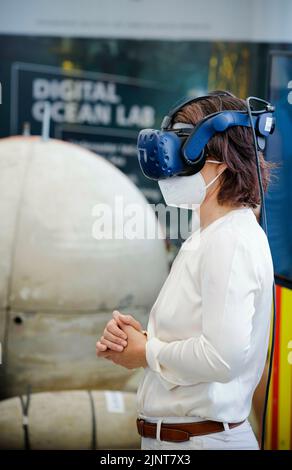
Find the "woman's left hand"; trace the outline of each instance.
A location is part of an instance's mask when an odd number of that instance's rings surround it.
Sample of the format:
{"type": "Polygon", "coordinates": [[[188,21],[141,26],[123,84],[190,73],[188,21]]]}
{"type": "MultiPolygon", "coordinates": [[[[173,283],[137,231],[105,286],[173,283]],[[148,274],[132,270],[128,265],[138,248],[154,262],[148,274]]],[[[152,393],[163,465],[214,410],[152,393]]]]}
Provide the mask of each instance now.
{"type": "Polygon", "coordinates": [[[146,368],[148,364],[146,360],[146,344],[147,338],[142,332],[138,331],[133,327],[128,325],[121,325],[121,329],[127,334],[127,339],[128,345],[120,352],[111,350],[101,351],[98,352],[98,357],[103,357],[110,360],[116,364],[122,366],[126,368],[131,369],[142,367],[146,368]]]}

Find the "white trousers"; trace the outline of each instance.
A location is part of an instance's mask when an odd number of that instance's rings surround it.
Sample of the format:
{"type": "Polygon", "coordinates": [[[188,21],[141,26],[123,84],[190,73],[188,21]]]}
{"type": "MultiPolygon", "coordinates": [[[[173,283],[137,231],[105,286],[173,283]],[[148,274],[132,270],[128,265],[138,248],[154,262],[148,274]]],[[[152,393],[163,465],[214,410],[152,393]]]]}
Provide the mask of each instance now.
{"type": "Polygon", "coordinates": [[[174,442],[145,437],[141,437],[141,450],[211,450],[259,450],[259,446],[256,438],[248,420],[245,420],[242,424],[236,427],[229,429],[228,424],[224,431],[207,435],[190,437],[190,440],[182,442],[174,442]]]}

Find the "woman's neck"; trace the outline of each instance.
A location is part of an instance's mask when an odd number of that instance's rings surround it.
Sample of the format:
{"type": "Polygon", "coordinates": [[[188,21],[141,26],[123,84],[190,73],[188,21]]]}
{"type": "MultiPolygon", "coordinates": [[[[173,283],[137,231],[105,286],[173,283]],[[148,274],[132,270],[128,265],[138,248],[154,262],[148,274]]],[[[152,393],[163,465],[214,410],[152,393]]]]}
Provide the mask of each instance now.
{"type": "Polygon", "coordinates": [[[217,219],[223,216],[229,212],[237,208],[243,207],[245,206],[239,206],[235,207],[234,205],[229,205],[225,204],[221,205],[218,204],[217,199],[211,199],[203,202],[199,210],[200,222],[200,226],[203,231],[206,227],[217,219]]]}

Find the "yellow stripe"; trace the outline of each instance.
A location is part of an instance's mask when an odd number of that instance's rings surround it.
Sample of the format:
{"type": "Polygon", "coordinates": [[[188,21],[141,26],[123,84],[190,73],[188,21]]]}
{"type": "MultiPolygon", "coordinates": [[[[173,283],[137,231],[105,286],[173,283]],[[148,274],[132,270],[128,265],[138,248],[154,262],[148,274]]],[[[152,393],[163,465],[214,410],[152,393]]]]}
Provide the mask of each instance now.
{"type": "Polygon", "coordinates": [[[279,381],[279,416],[278,439],[278,449],[290,449],[291,429],[292,424],[291,421],[292,395],[291,383],[292,365],[289,364],[288,359],[288,344],[292,339],[292,291],[282,287],[281,317],[280,332],[280,358],[279,381]]]}

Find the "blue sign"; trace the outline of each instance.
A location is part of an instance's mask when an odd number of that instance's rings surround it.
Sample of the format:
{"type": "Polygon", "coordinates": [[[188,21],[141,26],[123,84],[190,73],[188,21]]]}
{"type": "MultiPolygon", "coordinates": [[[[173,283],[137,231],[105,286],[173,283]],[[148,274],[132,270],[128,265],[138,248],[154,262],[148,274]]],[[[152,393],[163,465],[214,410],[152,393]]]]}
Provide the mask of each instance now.
{"type": "Polygon", "coordinates": [[[277,283],[288,287],[292,287],[292,224],[291,220],[292,216],[292,53],[275,52],[271,52],[270,73],[269,99],[276,107],[275,118],[276,116],[276,129],[273,135],[268,142],[266,157],[268,161],[275,162],[277,166],[272,172],[272,179],[266,197],[266,202],[268,225],[268,235],[273,259],[276,278],[277,283]]]}

